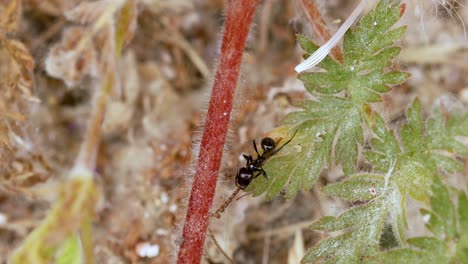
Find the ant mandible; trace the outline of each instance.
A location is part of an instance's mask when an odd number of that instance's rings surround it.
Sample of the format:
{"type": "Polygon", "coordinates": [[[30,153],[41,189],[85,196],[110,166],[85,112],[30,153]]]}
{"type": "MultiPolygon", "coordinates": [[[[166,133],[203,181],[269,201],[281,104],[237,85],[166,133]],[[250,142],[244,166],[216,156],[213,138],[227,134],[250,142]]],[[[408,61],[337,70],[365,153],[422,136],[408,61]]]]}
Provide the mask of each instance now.
{"type": "Polygon", "coordinates": [[[262,167],[267,159],[271,157],[277,153],[293,139],[297,132],[297,129],[291,138],[282,145],[281,147],[277,148],[276,142],[270,137],[266,137],[261,140],[261,147],[263,151],[262,154],[259,154],[256,142],[254,138],[253,142],[253,146],[257,156],[256,160],[250,155],[243,154],[243,156],[246,161],[246,165],[238,170],[235,180],[235,183],[237,187],[233,193],[216,211],[212,216],[219,219],[221,216],[221,214],[233,200],[240,190],[245,190],[254,178],[258,177],[259,175],[263,175],[267,179],[269,179],[268,175],[262,167]]]}

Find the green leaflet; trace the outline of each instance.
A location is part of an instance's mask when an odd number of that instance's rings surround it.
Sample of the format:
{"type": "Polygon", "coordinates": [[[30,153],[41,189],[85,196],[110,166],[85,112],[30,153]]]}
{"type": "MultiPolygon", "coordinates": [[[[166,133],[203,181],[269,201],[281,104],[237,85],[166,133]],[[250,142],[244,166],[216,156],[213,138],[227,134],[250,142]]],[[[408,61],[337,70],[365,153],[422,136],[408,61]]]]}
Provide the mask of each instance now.
{"type": "Polygon", "coordinates": [[[83,255],[80,240],[78,235],[72,235],[63,242],[63,244],[59,250],[56,259],[56,263],[59,264],[79,264],[83,263],[83,255]]]}
{"type": "Polygon", "coordinates": [[[449,263],[450,257],[443,253],[448,252],[448,248],[440,241],[436,239],[432,238],[413,238],[408,240],[409,247],[404,248],[392,249],[383,254],[367,258],[364,262],[365,263],[418,263],[422,264],[427,263],[449,263]]]}
{"type": "MultiPolygon", "coordinates": [[[[398,130],[389,129],[380,115],[373,111],[370,104],[381,101],[381,94],[389,91],[389,86],[402,83],[409,77],[408,73],[390,69],[391,63],[401,50],[393,44],[405,33],[406,27],[392,28],[401,15],[400,1],[381,0],[375,9],[361,19],[355,28],[346,33],[343,46],[344,62],[340,64],[327,57],[318,65],[323,71],[298,75],[307,90],[315,99],[302,102],[299,106],[301,111],[288,114],[282,122],[290,135],[298,131],[293,140],[265,164],[264,169],[271,178],[256,177],[247,190],[257,195],[265,193],[268,200],[282,192],[289,198],[294,196],[298,191],[310,189],[324,168],[341,165],[346,178],[323,189],[326,194],[362,204],[353,207],[336,217],[327,216],[314,222],[311,228],[324,232],[332,232],[331,236],[323,240],[307,252],[302,261],[306,263],[429,263],[468,262],[468,201],[464,192],[457,191],[458,202],[453,203],[453,194],[439,180],[441,172],[453,173],[463,171],[463,165],[455,156],[468,154],[468,149],[460,141],[460,136],[468,136],[468,113],[435,108],[426,120],[422,118],[420,102],[416,99],[407,112],[407,122],[398,130]],[[422,202],[430,202],[430,209],[420,211],[427,217],[426,227],[437,237],[406,239],[406,202],[409,197],[422,202]],[[364,146],[363,156],[372,166],[372,172],[355,172],[360,148],[364,146]],[[382,246],[383,235],[392,239],[389,247],[382,246]],[[364,127],[370,128],[372,134],[370,139],[364,139],[364,127]]],[[[309,55],[319,48],[303,36],[298,36],[298,42],[309,55]]]]}
{"type": "Polygon", "coordinates": [[[362,250],[367,250],[374,251],[378,249],[379,238],[384,226],[385,217],[389,213],[384,205],[387,201],[379,200],[373,203],[353,208],[344,213],[338,217],[325,217],[312,224],[311,228],[327,231],[336,231],[343,230],[343,234],[323,240],[316,246],[307,252],[302,261],[304,263],[316,263],[322,260],[329,260],[333,259],[332,263],[358,263],[362,250]]]}
{"type": "Polygon", "coordinates": [[[353,202],[358,201],[368,201],[375,198],[383,193],[385,185],[385,180],[384,176],[380,175],[372,174],[361,174],[357,175],[354,175],[344,180],[344,181],[326,186],[323,190],[326,194],[339,197],[353,202]]]}
{"type": "Polygon", "coordinates": [[[323,190],[326,194],[342,198],[353,202],[360,201],[368,201],[367,204],[352,208],[337,217],[325,217],[315,222],[310,228],[327,232],[342,232],[343,234],[327,238],[310,250],[304,258],[304,262],[314,262],[320,260],[345,260],[351,264],[364,257],[368,263],[397,263],[401,261],[409,263],[447,263],[455,259],[460,261],[468,259],[468,206],[465,192],[459,192],[458,211],[450,198],[450,193],[446,186],[439,180],[439,171],[454,172],[461,171],[463,167],[453,154],[464,154],[465,148],[456,138],[466,132],[456,127],[465,124],[462,117],[467,115],[454,112],[444,116],[436,108],[426,123],[422,118],[420,102],[416,99],[407,112],[407,122],[403,126],[398,140],[393,130],[388,129],[383,119],[376,112],[371,112],[365,119],[367,125],[372,129],[373,137],[370,141],[370,148],[363,154],[374,167],[374,172],[353,175],[339,182],[326,186],[323,190]],[[421,201],[430,200],[431,210],[421,210],[426,221],[427,228],[432,231],[437,238],[422,238],[405,240],[406,222],[405,203],[408,196],[421,201]],[[379,251],[378,244],[383,232],[383,225],[387,218],[398,246],[387,251],[379,251]],[[459,239],[456,245],[456,251],[449,246],[459,239]],[[445,150],[453,153],[440,154],[445,150]],[[452,119],[459,120],[455,123],[452,119]]]}
{"type": "MultiPolygon", "coordinates": [[[[259,177],[254,180],[247,191],[253,191],[256,196],[266,192],[266,198],[271,199],[284,190],[287,198],[293,197],[299,190],[306,190],[310,189],[324,168],[341,165],[345,174],[349,176],[355,172],[358,157],[359,146],[364,145],[363,128],[363,123],[369,103],[381,101],[380,94],[389,91],[389,85],[395,85],[403,82],[409,77],[408,73],[388,69],[392,60],[400,53],[400,48],[393,43],[405,33],[405,27],[391,28],[399,20],[400,14],[399,1],[382,1],[375,10],[364,16],[353,31],[348,31],[344,40],[344,55],[345,60],[343,64],[334,61],[329,57],[325,58],[319,65],[326,72],[304,73],[298,76],[304,82],[305,88],[318,100],[306,100],[300,105],[302,111],[295,112],[286,116],[281,124],[290,127],[289,134],[297,130],[297,134],[291,143],[275,156],[268,161],[264,168],[270,176],[269,180],[259,177]]],[[[313,53],[318,47],[305,37],[298,35],[298,41],[305,51],[309,54],[313,53]]]]}
{"type": "Polygon", "coordinates": [[[286,197],[289,198],[294,196],[298,190],[308,190],[316,180],[328,158],[328,148],[329,144],[319,144],[320,142],[325,141],[331,142],[332,138],[331,133],[319,135],[313,140],[308,139],[307,134],[299,132],[304,130],[311,129],[317,131],[321,131],[320,127],[310,122],[305,122],[297,128],[299,131],[291,142],[286,146],[267,163],[264,168],[270,177],[268,180],[263,177],[256,178],[252,184],[248,187],[247,191],[253,191],[255,195],[260,195],[266,191],[266,198],[270,199],[277,195],[283,189],[286,184],[288,184],[286,191],[286,197]]]}
{"type": "MultiPolygon", "coordinates": [[[[365,156],[374,166],[375,171],[381,173],[386,173],[391,165],[392,161],[396,163],[392,178],[394,178],[400,192],[404,193],[409,193],[414,199],[421,200],[425,199],[429,193],[432,182],[439,169],[449,172],[453,172],[462,171],[463,166],[453,155],[441,154],[443,150],[452,150],[454,154],[462,154],[466,151],[464,146],[456,139],[459,129],[451,129],[455,132],[449,133],[450,129],[441,125],[434,125],[444,123],[441,119],[444,118],[436,110],[426,123],[422,120],[420,102],[416,99],[413,104],[407,111],[407,123],[401,128],[400,143],[396,138],[393,131],[388,131],[382,118],[376,114],[367,120],[374,133],[374,137],[371,140],[372,149],[365,152],[365,156]],[[451,142],[449,146],[457,146],[452,148],[442,143],[433,143],[436,142],[451,142]]],[[[459,114],[453,115],[458,118],[459,114]]]]}
{"type": "Polygon", "coordinates": [[[427,128],[428,126],[428,136],[430,140],[428,143],[430,149],[435,150],[445,150],[451,153],[456,153],[462,155],[468,155],[468,148],[463,145],[460,141],[455,138],[458,136],[468,137],[468,111],[459,111],[455,110],[450,112],[448,116],[444,114],[440,108],[436,108],[433,112],[431,117],[428,121],[427,128]]]}
{"type": "Polygon", "coordinates": [[[430,199],[430,210],[422,209],[420,210],[425,221],[426,226],[436,237],[420,237],[408,239],[406,246],[381,252],[372,256],[367,256],[366,263],[462,263],[466,263],[468,259],[468,234],[467,230],[468,222],[468,201],[464,191],[456,190],[450,191],[440,179],[436,178],[432,187],[432,195],[430,199]],[[457,198],[456,204],[451,201],[453,197],[457,198]]]}

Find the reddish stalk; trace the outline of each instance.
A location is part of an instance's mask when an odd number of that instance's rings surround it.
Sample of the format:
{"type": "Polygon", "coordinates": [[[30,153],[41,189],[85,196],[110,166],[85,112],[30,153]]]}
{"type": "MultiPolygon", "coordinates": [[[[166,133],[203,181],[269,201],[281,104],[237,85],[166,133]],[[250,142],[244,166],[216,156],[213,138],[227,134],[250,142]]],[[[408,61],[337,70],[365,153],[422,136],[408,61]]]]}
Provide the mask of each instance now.
{"type": "Polygon", "coordinates": [[[186,218],[183,230],[183,240],[178,257],[178,264],[193,263],[200,263],[210,216],[209,211],[212,205],[227,132],[240,65],[247,37],[259,0],[228,0],[226,6],[226,18],[218,67],[216,72],[201,143],[197,166],[190,196],[186,218]]]}
{"type": "MultiPolygon", "coordinates": [[[[326,21],[320,13],[316,5],[314,0],[300,0],[299,2],[309,22],[313,29],[317,34],[321,41],[325,42],[329,40],[332,35],[329,30],[327,26],[326,21]]],[[[337,46],[332,49],[331,54],[333,58],[340,62],[344,61],[343,53],[340,48],[337,46]]]]}

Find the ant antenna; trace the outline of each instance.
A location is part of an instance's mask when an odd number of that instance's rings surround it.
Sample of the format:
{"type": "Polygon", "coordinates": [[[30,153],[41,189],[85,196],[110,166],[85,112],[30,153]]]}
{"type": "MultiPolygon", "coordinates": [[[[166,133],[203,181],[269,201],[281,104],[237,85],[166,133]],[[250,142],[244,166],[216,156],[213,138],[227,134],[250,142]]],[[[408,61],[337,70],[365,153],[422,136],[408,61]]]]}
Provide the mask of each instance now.
{"type": "Polygon", "coordinates": [[[257,145],[255,140],[254,138],[253,143],[254,149],[257,155],[257,157],[260,156],[259,151],[258,153],[257,145]]]}
{"type": "Polygon", "coordinates": [[[296,130],[291,138],[287,141],[280,147],[272,152],[271,156],[276,154],[277,153],[285,146],[289,143],[290,143],[297,133],[298,130],[296,130]]]}
{"type": "MultiPolygon", "coordinates": [[[[296,130],[291,138],[287,141],[279,148],[275,149],[275,142],[270,138],[264,138],[262,141],[262,145],[263,153],[260,155],[257,148],[256,142],[257,141],[253,140],[254,149],[257,155],[256,159],[249,155],[243,155],[247,162],[246,166],[239,169],[236,178],[236,182],[237,188],[231,195],[211,216],[219,219],[224,211],[237,195],[240,191],[246,189],[252,180],[261,174],[268,179],[267,173],[263,170],[262,166],[265,160],[279,152],[282,148],[292,141],[298,131],[296,130]],[[267,153],[272,150],[271,154],[267,153]],[[254,173],[259,172],[259,175],[254,173]]],[[[209,234],[214,243],[218,249],[230,263],[235,263],[222,248],[219,244],[210,228],[208,228],[209,234]]],[[[243,197],[242,195],[238,200],[243,197]]]]}
{"type": "Polygon", "coordinates": [[[251,192],[247,192],[249,193],[246,193],[241,196],[237,198],[236,197],[236,201],[237,201],[243,198],[244,197],[249,195],[253,193],[251,192]]]}

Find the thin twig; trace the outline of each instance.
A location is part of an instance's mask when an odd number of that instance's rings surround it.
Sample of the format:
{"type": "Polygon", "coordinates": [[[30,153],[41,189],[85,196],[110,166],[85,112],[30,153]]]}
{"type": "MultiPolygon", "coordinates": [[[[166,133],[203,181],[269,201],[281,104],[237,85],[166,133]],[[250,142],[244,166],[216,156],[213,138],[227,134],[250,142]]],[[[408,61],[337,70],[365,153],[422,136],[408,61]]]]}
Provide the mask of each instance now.
{"type": "Polygon", "coordinates": [[[114,80],[113,75],[109,72],[102,89],[99,92],[96,102],[95,106],[93,109],[87,130],[86,131],[85,138],[81,146],[79,154],[75,163],[75,167],[82,167],[94,170],[95,166],[97,150],[99,142],[101,125],[103,121],[108,99],[113,86],[114,80]]]}

